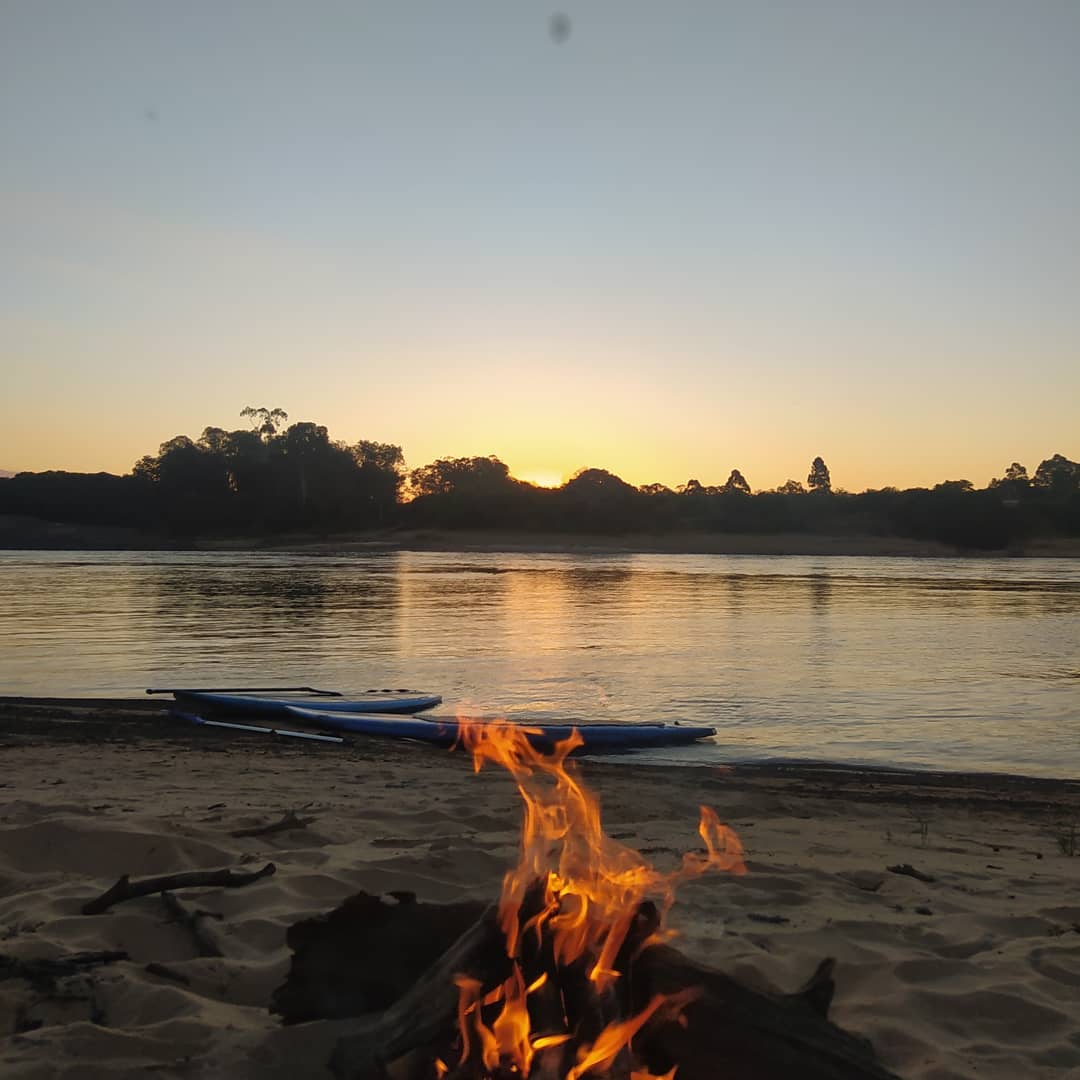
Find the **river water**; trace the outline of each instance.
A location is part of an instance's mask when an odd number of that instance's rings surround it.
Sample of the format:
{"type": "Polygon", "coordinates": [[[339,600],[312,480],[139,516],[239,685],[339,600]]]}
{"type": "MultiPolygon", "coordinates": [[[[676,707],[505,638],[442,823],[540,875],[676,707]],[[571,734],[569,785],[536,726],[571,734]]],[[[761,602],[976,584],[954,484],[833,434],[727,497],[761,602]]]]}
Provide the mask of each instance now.
{"type": "Polygon", "coordinates": [[[715,744],[651,754],[644,760],[727,761],[787,758],[1080,777],[1080,563],[1068,560],[918,559],[855,557],[417,553],[387,552],[354,554],[0,552],[0,694],[61,696],[129,694],[153,685],[312,684],[348,690],[406,687],[442,693],[445,712],[602,721],[682,720],[713,724],[719,731],[715,744]]]}

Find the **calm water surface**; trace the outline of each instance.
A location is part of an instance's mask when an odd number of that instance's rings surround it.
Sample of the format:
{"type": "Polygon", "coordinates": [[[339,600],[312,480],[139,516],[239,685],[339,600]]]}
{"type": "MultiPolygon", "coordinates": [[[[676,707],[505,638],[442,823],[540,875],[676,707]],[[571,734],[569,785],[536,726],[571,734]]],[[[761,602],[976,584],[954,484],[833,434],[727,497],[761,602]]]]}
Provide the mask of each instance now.
{"type": "Polygon", "coordinates": [[[571,717],[588,721],[688,720],[716,725],[717,744],[649,756],[698,761],[781,757],[1080,776],[1080,566],[1069,560],[944,560],[729,556],[382,553],[317,557],[278,554],[0,552],[0,694],[110,695],[140,692],[147,685],[312,684],[347,689],[407,687],[442,693],[447,708],[525,718],[571,717]]]}

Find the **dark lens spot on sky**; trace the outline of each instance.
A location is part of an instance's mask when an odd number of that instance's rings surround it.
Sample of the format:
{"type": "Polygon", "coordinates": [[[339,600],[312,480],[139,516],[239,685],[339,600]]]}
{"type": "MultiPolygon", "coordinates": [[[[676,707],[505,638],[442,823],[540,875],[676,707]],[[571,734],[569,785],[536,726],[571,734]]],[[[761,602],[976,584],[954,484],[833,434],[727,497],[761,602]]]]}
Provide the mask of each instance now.
{"type": "Polygon", "coordinates": [[[549,20],[549,32],[552,39],[555,43],[560,44],[564,43],[570,37],[572,26],[569,16],[564,13],[554,13],[549,20]]]}

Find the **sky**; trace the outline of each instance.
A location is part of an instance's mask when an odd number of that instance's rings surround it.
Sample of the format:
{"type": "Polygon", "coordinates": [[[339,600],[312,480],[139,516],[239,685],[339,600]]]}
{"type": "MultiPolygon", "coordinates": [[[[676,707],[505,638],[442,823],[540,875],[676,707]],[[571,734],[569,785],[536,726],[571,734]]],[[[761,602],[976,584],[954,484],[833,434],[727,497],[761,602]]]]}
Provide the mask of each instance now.
{"type": "Polygon", "coordinates": [[[398,443],[410,468],[444,457],[497,454],[519,478],[555,484],[584,467],[606,468],[632,483],[720,483],[737,467],[756,490],[805,477],[818,454],[847,491],[966,478],[981,486],[1016,459],[1033,469],[1053,452],[1080,459],[1080,10],[1075,0],[565,1],[570,36],[551,34],[552,7],[527,0],[338,2],[0,0],[0,469],[124,471],[171,436],[246,425],[238,413],[248,403],[327,425],[332,438],[398,443]]]}

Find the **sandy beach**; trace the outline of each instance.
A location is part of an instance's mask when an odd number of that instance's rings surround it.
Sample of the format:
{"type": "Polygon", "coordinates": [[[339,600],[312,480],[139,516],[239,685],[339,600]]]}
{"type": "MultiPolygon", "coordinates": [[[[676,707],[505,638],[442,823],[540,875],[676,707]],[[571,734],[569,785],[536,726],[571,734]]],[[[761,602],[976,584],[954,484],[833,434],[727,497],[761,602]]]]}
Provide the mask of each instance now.
{"type": "MultiPolygon", "coordinates": [[[[344,747],[290,743],[177,728],[141,709],[77,709],[0,704],[0,1076],[15,1078],[126,1076],[229,1077],[323,1077],[335,1025],[323,1022],[282,1029],[266,1006],[289,967],[285,930],[296,920],[330,910],[356,891],[412,890],[423,900],[491,899],[516,855],[520,805],[509,777],[489,769],[476,776],[464,754],[372,740],[344,747]],[[170,919],[158,895],[135,899],[94,917],[80,914],[81,905],[125,875],[142,876],[215,868],[257,869],[270,860],[277,873],[245,888],[186,890],[184,903],[221,914],[212,924],[225,956],[198,958],[190,932],[170,919]],[[51,992],[17,975],[9,961],[68,956],[88,950],[122,950],[128,957],[59,980],[51,992]],[[290,808],[313,820],[303,827],[250,838],[230,834],[277,819],[290,808]]],[[[873,773],[822,768],[654,768],[608,759],[580,763],[587,782],[600,795],[607,831],[665,867],[696,846],[697,805],[707,803],[738,832],[748,852],[747,876],[710,875],[685,885],[670,916],[681,949],[752,984],[794,990],[825,956],[837,957],[834,1021],[871,1039],[884,1065],[911,1080],[1012,1080],[1080,1074],[1080,856],[1070,857],[1069,825],[1080,824],[1080,783],[987,777],[873,773]],[[921,878],[887,870],[907,863],[921,878]]]]}

